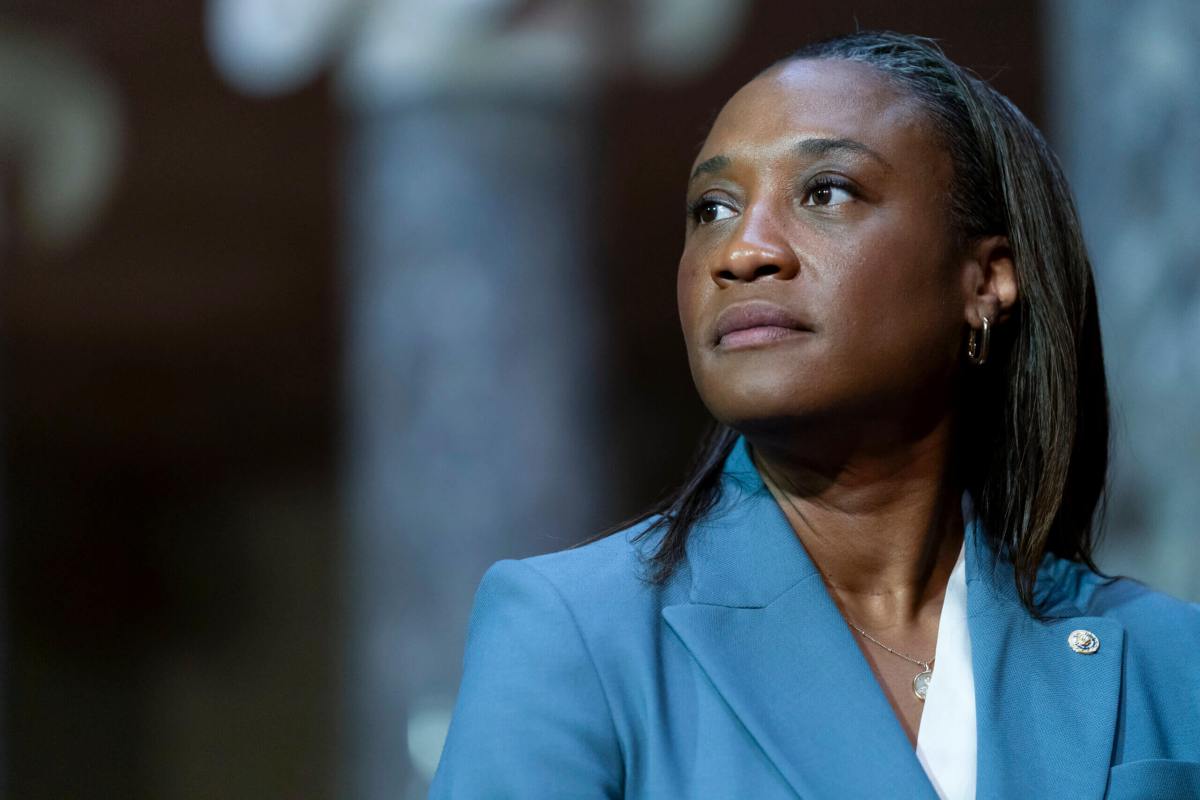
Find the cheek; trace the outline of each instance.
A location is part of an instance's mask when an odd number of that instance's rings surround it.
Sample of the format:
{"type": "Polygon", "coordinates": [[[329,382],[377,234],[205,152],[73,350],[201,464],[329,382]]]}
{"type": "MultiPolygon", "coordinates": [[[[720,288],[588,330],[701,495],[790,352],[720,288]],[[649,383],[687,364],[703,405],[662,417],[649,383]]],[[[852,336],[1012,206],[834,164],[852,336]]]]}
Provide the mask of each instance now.
{"type": "Polygon", "coordinates": [[[684,338],[690,351],[698,334],[696,328],[703,287],[703,275],[697,266],[697,261],[685,251],[678,265],[676,285],[676,295],[678,312],[684,338]]]}
{"type": "Polygon", "coordinates": [[[883,237],[863,241],[841,252],[839,268],[831,271],[828,285],[830,305],[836,308],[830,319],[846,358],[877,365],[881,369],[902,365],[925,373],[953,355],[962,315],[958,300],[959,283],[955,280],[951,257],[944,243],[937,238],[912,234],[883,237]]]}

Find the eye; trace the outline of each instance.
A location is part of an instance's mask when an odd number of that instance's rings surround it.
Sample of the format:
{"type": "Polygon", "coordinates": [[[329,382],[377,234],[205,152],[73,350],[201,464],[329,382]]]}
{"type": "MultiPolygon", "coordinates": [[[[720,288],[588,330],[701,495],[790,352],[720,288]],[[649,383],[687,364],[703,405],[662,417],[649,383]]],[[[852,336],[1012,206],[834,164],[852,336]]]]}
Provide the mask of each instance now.
{"type": "Polygon", "coordinates": [[[714,199],[701,197],[697,202],[689,206],[689,217],[698,224],[704,225],[733,217],[736,213],[728,205],[714,199]]]}
{"type": "Polygon", "coordinates": [[[839,205],[855,199],[855,193],[847,183],[830,178],[821,178],[811,184],[806,190],[802,200],[802,205],[811,206],[826,206],[839,205]]]}

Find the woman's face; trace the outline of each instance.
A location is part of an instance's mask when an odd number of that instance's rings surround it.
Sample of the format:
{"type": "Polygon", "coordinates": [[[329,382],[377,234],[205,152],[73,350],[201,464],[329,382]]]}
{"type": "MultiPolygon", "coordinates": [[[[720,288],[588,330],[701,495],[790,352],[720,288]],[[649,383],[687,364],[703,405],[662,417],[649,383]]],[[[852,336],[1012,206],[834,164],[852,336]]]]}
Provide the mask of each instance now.
{"type": "Polygon", "coordinates": [[[963,341],[968,293],[948,211],[952,161],[917,103],[868,66],[845,61],[796,61],[775,68],[743,87],[723,108],[697,158],[688,191],[689,219],[678,275],[678,303],[692,374],[703,401],[716,418],[743,431],[774,422],[909,420],[947,409],[963,341]]]}

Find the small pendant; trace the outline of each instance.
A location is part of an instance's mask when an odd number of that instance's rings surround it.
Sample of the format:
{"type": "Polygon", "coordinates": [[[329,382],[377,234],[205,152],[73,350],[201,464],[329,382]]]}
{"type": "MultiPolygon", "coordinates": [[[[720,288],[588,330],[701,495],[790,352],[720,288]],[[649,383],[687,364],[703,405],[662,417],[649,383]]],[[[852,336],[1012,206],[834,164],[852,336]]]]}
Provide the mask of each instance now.
{"type": "Polygon", "coordinates": [[[921,701],[925,702],[932,676],[932,672],[929,668],[914,676],[912,683],[913,694],[921,701]]]}

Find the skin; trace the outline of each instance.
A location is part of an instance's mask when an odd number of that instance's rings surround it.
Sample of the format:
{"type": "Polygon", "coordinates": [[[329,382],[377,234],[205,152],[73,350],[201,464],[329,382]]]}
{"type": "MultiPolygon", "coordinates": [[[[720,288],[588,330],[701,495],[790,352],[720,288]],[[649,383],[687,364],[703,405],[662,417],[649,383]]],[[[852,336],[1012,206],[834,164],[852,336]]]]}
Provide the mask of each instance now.
{"type": "MultiPolygon", "coordinates": [[[[870,66],[844,61],[793,61],[771,69],[742,88],[720,113],[693,167],[686,240],[678,271],[678,305],[692,373],[701,398],[716,418],[746,435],[760,471],[845,616],[893,648],[923,659],[933,657],[945,585],[962,546],[961,491],[950,465],[952,433],[958,421],[954,389],[963,371],[966,334],[986,315],[993,324],[1004,323],[1018,296],[1009,243],[1000,235],[963,243],[953,228],[947,202],[954,170],[948,151],[916,101],[870,66]],[[770,330],[777,338],[748,342],[735,336],[717,342],[716,325],[722,310],[749,301],[766,301],[802,319],[807,331],[770,330]]],[[[923,704],[911,693],[912,676],[921,669],[858,636],[862,650],[910,739],[915,743],[923,704]]]]}

